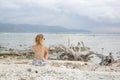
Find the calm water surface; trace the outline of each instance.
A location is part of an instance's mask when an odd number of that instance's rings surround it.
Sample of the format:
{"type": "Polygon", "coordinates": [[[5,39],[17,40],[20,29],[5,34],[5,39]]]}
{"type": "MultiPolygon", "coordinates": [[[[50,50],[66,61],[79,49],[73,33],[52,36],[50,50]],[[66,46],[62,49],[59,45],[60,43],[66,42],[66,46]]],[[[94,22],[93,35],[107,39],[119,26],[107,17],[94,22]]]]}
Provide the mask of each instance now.
{"type": "MultiPolygon", "coordinates": [[[[45,45],[49,46],[55,44],[55,45],[58,44],[63,44],[67,46],[68,45],[68,41],[70,41],[71,45],[77,45],[78,42],[83,41],[85,45],[86,46],[90,47],[92,51],[99,52],[101,52],[101,48],[104,48],[104,53],[108,53],[111,52],[115,53],[120,51],[120,34],[44,34],[45,36],[45,45]]],[[[37,33],[0,33],[0,45],[8,48],[12,48],[21,50],[31,48],[31,47],[34,43],[34,39],[37,33]]]]}

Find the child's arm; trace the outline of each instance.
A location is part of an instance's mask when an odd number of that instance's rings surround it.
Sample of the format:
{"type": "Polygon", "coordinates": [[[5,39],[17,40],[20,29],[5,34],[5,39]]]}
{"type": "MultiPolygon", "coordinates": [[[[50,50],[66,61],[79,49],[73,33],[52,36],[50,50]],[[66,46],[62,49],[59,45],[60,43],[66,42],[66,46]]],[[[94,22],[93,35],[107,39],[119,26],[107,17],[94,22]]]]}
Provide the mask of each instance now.
{"type": "Polygon", "coordinates": [[[32,46],[32,51],[35,52],[35,51],[34,47],[36,46],[32,46]]]}
{"type": "Polygon", "coordinates": [[[48,57],[48,49],[49,48],[45,47],[45,53],[44,57],[47,61],[48,57]]]}

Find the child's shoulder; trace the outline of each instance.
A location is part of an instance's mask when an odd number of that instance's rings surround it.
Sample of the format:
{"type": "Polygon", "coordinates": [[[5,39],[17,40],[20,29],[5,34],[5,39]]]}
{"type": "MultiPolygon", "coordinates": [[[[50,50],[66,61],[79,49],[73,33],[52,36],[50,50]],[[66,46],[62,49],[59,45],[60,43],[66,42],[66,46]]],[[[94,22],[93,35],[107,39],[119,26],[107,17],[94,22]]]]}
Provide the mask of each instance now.
{"type": "Polygon", "coordinates": [[[48,49],[47,46],[44,45],[44,48],[47,49],[48,49]]]}

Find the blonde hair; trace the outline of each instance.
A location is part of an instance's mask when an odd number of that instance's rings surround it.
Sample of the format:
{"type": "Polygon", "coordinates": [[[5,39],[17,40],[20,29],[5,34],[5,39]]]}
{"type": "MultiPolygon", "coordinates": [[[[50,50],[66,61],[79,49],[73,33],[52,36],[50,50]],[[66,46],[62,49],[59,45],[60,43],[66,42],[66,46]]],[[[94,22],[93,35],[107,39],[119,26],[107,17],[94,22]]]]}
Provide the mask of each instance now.
{"type": "Polygon", "coordinates": [[[35,39],[35,43],[38,45],[42,45],[43,41],[41,40],[44,39],[44,38],[43,34],[39,34],[37,35],[36,35],[35,39]]]}

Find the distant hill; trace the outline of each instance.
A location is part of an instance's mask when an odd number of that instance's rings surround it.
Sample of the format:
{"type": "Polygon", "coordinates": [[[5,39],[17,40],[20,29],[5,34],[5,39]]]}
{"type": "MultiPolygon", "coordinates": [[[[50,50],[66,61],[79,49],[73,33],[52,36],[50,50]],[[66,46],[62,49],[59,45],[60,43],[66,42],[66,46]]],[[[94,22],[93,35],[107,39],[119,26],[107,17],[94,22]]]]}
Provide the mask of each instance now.
{"type": "Polygon", "coordinates": [[[34,32],[32,33],[37,32],[52,33],[58,33],[62,32],[67,33],[90,33],[90,31],[84,30],[80,30],[76,29],[78,30],[74,29],[68,29],[63,27],[57,26],[53,26],[41,25],[37,25],[23,24],[6,24],[0,23],[0,32],[19,32],[17,33],[21,32],[30,33],[34,32]]]}

